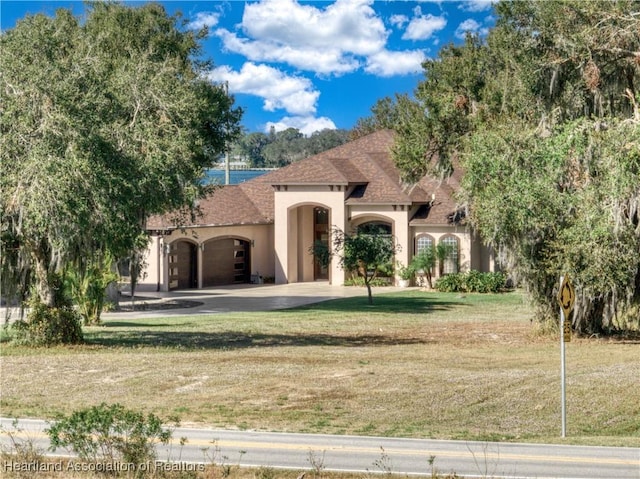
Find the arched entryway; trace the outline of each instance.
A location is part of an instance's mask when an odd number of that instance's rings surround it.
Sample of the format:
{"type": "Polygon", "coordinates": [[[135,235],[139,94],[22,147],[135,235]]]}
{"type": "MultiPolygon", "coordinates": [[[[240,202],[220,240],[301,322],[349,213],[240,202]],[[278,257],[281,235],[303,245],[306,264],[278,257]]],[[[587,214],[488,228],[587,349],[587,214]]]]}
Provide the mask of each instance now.
{"type": "MultiPolygon", "coordinates": [[[[281,257],[287,260],[279,264],[287,265],[279,282],[293,283],[331,280],[330,270],[332,266],[329,254],[330,248],[330,238],[331,210],[322,205],[315,204],[300,204],[292,207],[287,210],[288,219],[286,229],[286,235],[275,235],[276,248],[281,247],[281,257]]],[[[278,272],[276,271],[277,280],[278,282],[278,272]]]]}
{"type": "Polygon", "coordinates": [[[202,286],[205,287],[241,283],[249,283],[251,270],[251,243],[246,240],[238,238],[220,238],[208,241],[203,244],[202,259],[202,286]]]}
{"type": "Polygon", "coordinates": [[[169,245],[169,290],[196,288],[198,287],[197,252],[197,245],[191,241],[183,240],[178,240],[169,245]]]}

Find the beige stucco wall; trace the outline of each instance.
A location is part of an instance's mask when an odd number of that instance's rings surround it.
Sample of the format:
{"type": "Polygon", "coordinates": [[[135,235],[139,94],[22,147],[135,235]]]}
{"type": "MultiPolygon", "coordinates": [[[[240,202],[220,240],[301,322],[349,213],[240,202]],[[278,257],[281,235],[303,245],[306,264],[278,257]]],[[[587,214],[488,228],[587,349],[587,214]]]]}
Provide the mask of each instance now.
{"type": "MultiPolygon", "coordinates": [[[[313,277],[313,258],[308,253],[308,249],[313,243],[313,207],[318,206],[323,207],[329,210],[329,226],[345,229],[345,188],[340,185],[333,186],[319,185],[286,185],[276,189],[274,203],[274,226],[277,233],[274,239],[275,261],[275,273],[276,283],[280,284],[290,282],[311,281],[313,277]]],[[[344,285],[344,274],[335,258],[331,261],[329,280],[332,285],[344,285]]]]}
{"type": "Polygon", "coordinates": [[[395,264],[400,263],[405,266],[408,265],[412,257],[413,248],[409,234],[409,210],[407,206],[401,205],[353,205],[349,207],[349,228],[354,232],[358,225],[372,221],[384,221],[392,224],[392,234],[396,239],[399,248],[395,257],[395,264]]]}
{"type": "Polygon", "coordinates": [[[162,239],[157,236],[151,236],[150,241],[143,257],[144,264],[146,265],[139,280],[139,286],[141,290],[155,291],[160,288],[163,281],[162,269],[164,264],[164,260],[162,252],[162,239]]]}
{"type": "MultiPolygon", "coordinates": [[[[429,234],[434,240],[437,245],[443,237],[449,235],[455,235],[459,241],[459,269],[461,273],[475,268],[475,261],[472,263],[473,241],[472,235],[466,227],[462,226],[448,226],[444,225],[440,226],[436,225],[422,226],[411,227],[411,241],[410,246],[412,258],[415,252],[414,247],[416,238],[422,234],[429,234]]],[[[435,278],[439,273],[436,267],[435,278]]]]}
{"type": "MultiPolygon", "coordinates": [[[[309,249],[314,240],[314,206],[329,209],[329,229],[337,227],[349,234],[356,230],[358,225],[371,221],[384,221],[392,224],[392,232],[401,247],[395,259],[405,265],[409,264],[414,254],[415,239],[421,234],[427,233],[438,243],[443,236],[451,234],[459,239],[459,261],[460,271],[475,269],[482,271],[493,271],[495,267],[492,252],[464,226],[409,226],[410,210],[404,205],[344,205],[346,190],[340,186],[286,186],[275,192],[275,225],[208,226],[176,230],[166,236],[152,236],[145,257],[146,266],[139,284],[142,289],[167,291],[169,287],[167,245],[180,239],[186,239],[197,245],[198,263],[198,286],[202,287],[202,265],[203,245],[213,239],[236,238],[251,242],[251,274],[266,277],[275,277],[277,283],[314,281],[314,264],[309,249]]],[[[332,285],[344,285],[345,273],[340,267],[338,258],[333,258],[329,270],[329,280],[332,285]]]]}
{"type": "Polygon", "coordinates": [[[471,244],[472,254],[471,269],[472,269],[484,272],[495,272],[496,270],[495,257],[493,251],[493,249],[483,243],[478,234],[472,234],[471,244]]]}
{"type": "MultiPolygon", "coordinates": [[[[145,255],[146,267],[143,272],[143,276],[140,282],[142,289],[167,291],[169,287],[167,263],[166,246],[180,239],[186,239],[200,246],[211,240],[226,238],[236,238],[252,242],[251,255],[251,274],[258,274],[264,277],[275,277],[273,255],[274,243],[273,225],[238,225],[236,226],[215,226],[188,228],[172,231],[170,235],[158,236],[152,236],[145,255]]],[[[202,249],[198,247],[198,285],[202,286],[202,249]]]]}

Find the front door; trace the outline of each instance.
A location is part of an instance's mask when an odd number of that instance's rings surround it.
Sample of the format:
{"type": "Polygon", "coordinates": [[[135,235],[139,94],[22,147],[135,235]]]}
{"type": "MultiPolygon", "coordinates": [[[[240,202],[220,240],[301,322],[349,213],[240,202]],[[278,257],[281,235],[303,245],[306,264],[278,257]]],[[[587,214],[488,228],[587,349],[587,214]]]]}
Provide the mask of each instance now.
{"type": "Polygon", "coordinates": [[[316,248],[316,255],[314,259],[314,280],[328,280],[329,278],[329,219],[329,214],[328,209],[317,207],[314,210],[314,241],[316,245],[321,245],[320,248],[316,248]]]}

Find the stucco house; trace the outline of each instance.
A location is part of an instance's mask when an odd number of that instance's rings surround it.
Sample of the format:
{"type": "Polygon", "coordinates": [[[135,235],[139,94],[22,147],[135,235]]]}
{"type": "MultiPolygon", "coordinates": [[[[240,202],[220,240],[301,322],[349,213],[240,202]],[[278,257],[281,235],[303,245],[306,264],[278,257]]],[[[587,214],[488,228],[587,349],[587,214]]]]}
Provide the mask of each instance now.
{"type": "Polygon", "coordinates": [[[161,291],[190,288],[203,288],[227,284],[256,282],[265,277],[274,278],[276,283],[327,281],[334,285],[344,285],[346,273],[334,258],[325,268],[308,252],[317,239],[331,245],[330,232],[334,226],[348,233],[371,224],[382,227],[395,237],[402,248],[395,259],[406,266],[420,249],[443,242],[452,246],[452,254],[433,275],[467,270],[494,271],[494,262],[491,250],[483,245],[466,224],[453,196],[459,185],[458,172],[444,182],[427,176],[417,184],[408,186],[403,183],[391,157],[390,150],[394,140],[393,132],[385,129],[240,184],[220,187],[197,205],[201,213],[194,220],[173,215],[151,218],[147,225],[151,240],[145,259],[146,266],[140,286],[161,291]]]}

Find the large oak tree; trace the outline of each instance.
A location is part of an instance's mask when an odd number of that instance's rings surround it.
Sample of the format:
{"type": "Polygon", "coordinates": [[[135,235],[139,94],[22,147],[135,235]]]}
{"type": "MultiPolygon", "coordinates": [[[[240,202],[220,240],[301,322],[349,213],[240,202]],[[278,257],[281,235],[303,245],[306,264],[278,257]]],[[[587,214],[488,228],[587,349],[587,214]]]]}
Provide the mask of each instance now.
{"type": "Polygon", "coordinates": [[[81,268],[89,259],[107,252],[121,258],[145,246],[144,226],[147,216],[190,205],[202,192],[200,181],[204,170],[223,149],[225,144],[237,131],[241,112],[221,87],[207,82],[202,74],[208,63],[200,61],[199,34],[183,28],[178,17],[170,17],[158,3],[135,8],[109,2],[89,3],[82,21],[63,8],[53,17],[38,15],[26,17],[0,36],[1,153],[2,275],[4,293],[16,292],[33,283],[40,301],[54,307],[59,299],[60,272],[64,266],[75,263],[81,268]]]}
{"type": "Polygon", "coordinates": [[[445,174],[456,164],[466,169],[460,201],[468,205],[471,223],[501,254],[504,265],[525,284],[535,301],[539,320],[557,317],[556,294],[559,274],[568,273],[574,280],[578,296],[572,324],[580,332],[596,333],[624,326],[624,320],[640,321],[640,1],[629,0],[587,2],[572,0],[543,1],[501,1],[495,8],[497,23],[484,40],[470,35],[462,46],[444,46],[438,57],[424,63],[425,79],[420,83],[410,104],[396,102],[398,141],[394,150],[396,161],[408,180],[415,180],[435,166],[445,174]]]}

